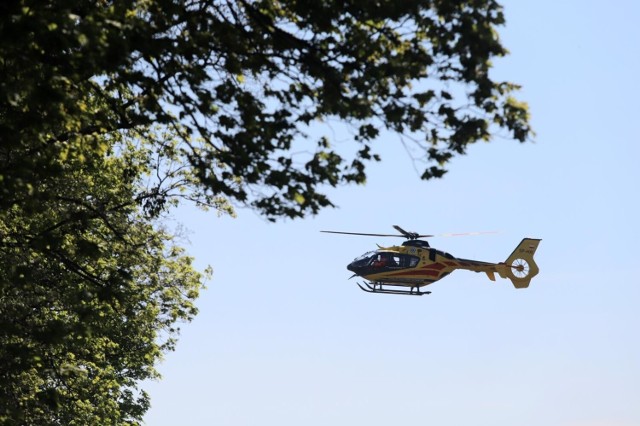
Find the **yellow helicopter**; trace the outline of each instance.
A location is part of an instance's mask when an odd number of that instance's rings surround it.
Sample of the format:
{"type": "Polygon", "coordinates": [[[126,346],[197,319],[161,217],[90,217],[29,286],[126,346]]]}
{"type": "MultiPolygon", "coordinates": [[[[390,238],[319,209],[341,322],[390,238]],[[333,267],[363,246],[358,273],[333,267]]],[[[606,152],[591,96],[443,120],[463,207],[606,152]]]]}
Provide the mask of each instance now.
{"type": "MultiPolygon", "coordinates": [[[[540,272],[533,257],[541,239],[525,238],[504,262],[495,263],[457,258],[448,253],[430,247],[429,242],[419,239],[432,237],[436,235],[423,235],[413,232],[409,232],[394,224],[394,228],[401,234],[376,234],[334,231],[320,231],[327,233],[387,237],[403,237],[407,239],[401,246],[382,247],[378,245],[378,250],[368,252],[358,257],[346,267],[355,274],[350,278],[357,276],[365,279],[364,286],[358,283],[359,287],[366,292],[377,293],[421,296],[432,292],[419,289],[447,276],[456,269],[460,269],[486,273],[490,281],[495,281],[495,272],[501,277],[510,279],[516,288],[528,288],[531,279],[540,272]]],[[[442,234],[442,236],[467,235],[471,234],[442,234]]]]}

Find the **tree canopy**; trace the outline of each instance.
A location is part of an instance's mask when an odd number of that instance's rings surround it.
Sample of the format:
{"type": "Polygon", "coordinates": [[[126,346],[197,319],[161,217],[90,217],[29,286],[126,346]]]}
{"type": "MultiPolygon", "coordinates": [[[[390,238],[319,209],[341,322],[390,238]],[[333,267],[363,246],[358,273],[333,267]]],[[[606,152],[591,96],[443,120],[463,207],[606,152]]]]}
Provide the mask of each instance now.
{"type": "Polygon", "coordinates": [[[82,160],[68,159],[60,173],[39,182],[39,190],[48,197],[39,197],[37,205],[27,202],[17,202],[0,213],[0,313],[0,402],[0,424],[122,424],[123,420],[140,419],[148,405],[148,398],[137,386],[139,381],[157,376],[153,366],[163,352],[173,347],[177,328],[176,321],[189,319],[197,312],[193,303],[202,285],[202,276],[192,268],[191,261],[166,232],[154,226],[140,210],[136,196],[140,169],[146,159],[132,147],[125,156],[95,155],[82,160]]]}
{"type": "Polygon", "coordinates": [[[505,23],[501,6],[494,0],[382,0],[378,1],[288,0],[8,0],[0,3],[0,366],[0,420],[16,424],[119,424],[139,422],[149,403],[137,383],[156,374],[152,367],[160,355],[173,347],[178,321],[190,320],[203,278],[161,222],[164,212],[180,198],[230,213],[233,206],[248,206],[270,219],[302,217],[332,205],[322,188],[366,181],[366,162],[379,160],[374,146],[382,131],[410,136],[426,162],[422,179],[443,176],[448,162],[476,141],[487,141],[499,130],[522,142],[530,137],[527,106],[511,96],[518,85],[491,79],[492,59],[506,55],[496,29],[505,23]],[[350,156],[336,150],[330,137],[310,138],[310,127],[329,119],[339,119],[351,127],[355,155],[350,156]]]}
{"type": "Polygon", "coordinates": [[[443,175],[445,163],[473,142],[490,139],[491,130],[507,129],[517,141],[525,141],[530,133],[526,106],[510,96],[516,85],[490,79],[491,58],[506,55],[495,28],[505,23],[500,4],[492,0],[454,2],[429,0],[390,1],[273,1],[169,0],[57,1],[13,0],[2,3],[1,131],[5,148],[14,149],[28,143],[31,155],[6,164],[1,171],[3,198],[33,190],[40,174],[50,174],[58,162],[76,154],[76,138],[94,138],[111,132],[159,123],[175,130],[183,140],[178,149],[182,162],[191,166],[205,193],[255,208],[268,217],[301,217],[331,203],[320,191],[321,186],[365,181],[365,162],[377,159],[370,146],[382,129],[416,136],[430,165],[424,170],[423,179],[443,175]],[[352,124],[359,149],[354,158],[343,158],[332,149],[328,138],[307,142],[308,158],[293,158],[290,151],[294,139],[303,137],[307,125],[333,116],[352,124]]]}

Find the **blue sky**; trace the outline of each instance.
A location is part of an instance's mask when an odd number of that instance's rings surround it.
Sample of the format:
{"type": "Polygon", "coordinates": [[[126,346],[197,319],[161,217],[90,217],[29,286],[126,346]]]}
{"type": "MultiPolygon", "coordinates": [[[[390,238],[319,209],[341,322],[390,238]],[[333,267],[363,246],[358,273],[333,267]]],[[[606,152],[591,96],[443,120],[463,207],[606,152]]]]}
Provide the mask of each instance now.
{"type": "Polygon", "coordinates": [[[640,236],[639,170],[640,30],[640,2],[553,1],[525,2],[504,1],[507,24],[499,34],[512,55],[495,63],[494,77],[523,85],[518,97],[530,103],[536,143],[522,145],[504,138],[472,147],[466,156],[454,159],[444,180],[421,182],[397,137],[386,137],[376,145],[384,161],[370,167],[367,186],[340,188],[330,194],[338,207],[308,219],[270,224],[251,212],[240,210],[237,220],[184,207],[174,214],[190,231],[188,249],[202,268],[210,263],[215,274],[199,301],[200,315],[184,327],[176,350],[158,367],[164,378],[146,385],[153,404],[145,419],[148,425],[382,425],[627,426],[640,424],[640,285],[640,265],[635,248],[640,236]],[[459,257],[503,262],[523,237],[543,238],[535,258],[541,270],[528,289],[515,290],[508,280],[489,281],[484,275],[459,270],[431,286],[432,295],[419,298],[364,294],[354,285],[345,266],[355,257],[390,239],[320,234],[320,229],[391,233],[393,223],[423,233],[499,230],[495,235],[431,239],[432,245],[459,257]]]}

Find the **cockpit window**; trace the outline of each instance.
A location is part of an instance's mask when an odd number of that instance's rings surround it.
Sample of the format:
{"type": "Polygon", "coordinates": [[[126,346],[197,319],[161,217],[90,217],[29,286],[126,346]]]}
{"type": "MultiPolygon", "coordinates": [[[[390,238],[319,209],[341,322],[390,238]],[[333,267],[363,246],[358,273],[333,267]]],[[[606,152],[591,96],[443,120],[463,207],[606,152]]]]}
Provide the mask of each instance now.
{"type": "Polygon", "coordinates": [[[415,267],[419,261],[419,257],[405,254],[394,253],[390,252],[379,252],[370,260],[370,265],[376,267],[399,268],[404,268],[415,267]]]}
{"type": "Polygon", "coordinates": [[[376,252],[374,251],[370,251],[368,252],[355,258],[353,262],[355,262],[354,263],[362,260],[367,259],[373,256],[376,252]]]}
{"type": "Polygon", "coordinates": [[[364,269],[381,272],[384,271],[416,267],[421,259],[417,256],[388,251],[370,251],[356,258],[348,267],[351,270],[357,269],[364,270],[364,269]]]}
{"type": "Polygon", "coordinates": [[[356,267],[362,267],[369,266],[375,257],[376,253],[377,252],[371,251],[370,251],[354,259],[354,261],[350,264],[356,267]]]}

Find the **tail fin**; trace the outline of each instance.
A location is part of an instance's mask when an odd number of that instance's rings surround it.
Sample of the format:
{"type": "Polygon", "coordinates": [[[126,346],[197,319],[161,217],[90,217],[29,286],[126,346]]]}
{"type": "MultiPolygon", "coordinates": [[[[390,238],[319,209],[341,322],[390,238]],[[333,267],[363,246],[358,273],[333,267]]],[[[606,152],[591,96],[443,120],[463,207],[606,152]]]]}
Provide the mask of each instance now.
{"type": "Polygon", "coordinates": [[[504,263],[507,267],[498,273],[504,278],[509,278],[516,288],[525,288],[529,286],[531,279],[539,273],[539,269],[533,258],[533,256],[539,245],[540,239],[524,238],[504,263]]]}

